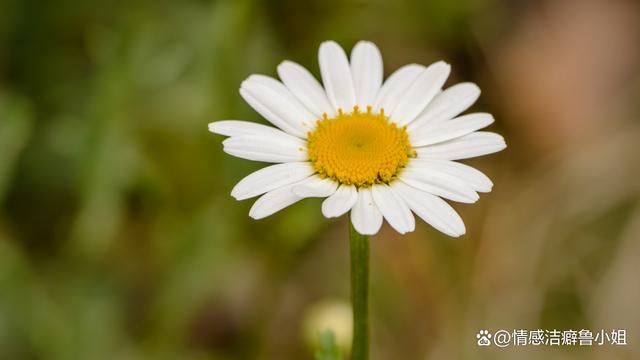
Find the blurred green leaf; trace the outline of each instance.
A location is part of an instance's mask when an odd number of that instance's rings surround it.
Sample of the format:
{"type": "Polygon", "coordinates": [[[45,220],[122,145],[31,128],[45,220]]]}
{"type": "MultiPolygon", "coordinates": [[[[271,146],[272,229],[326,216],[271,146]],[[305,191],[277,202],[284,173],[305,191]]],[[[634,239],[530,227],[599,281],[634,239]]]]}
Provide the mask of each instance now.
{"type": "Polygon", "coordinates": [[[326,330],[317,336],[319,336],[319,348],[315,353],[315,360],[339,360],[343,359],[339,348],[336,342],[335,335],[332,330],[326,330]]]}
{"type": "Polygon", "coordinates": [[[4,194],[9,183],[16,162],[22,149],[26,146],[32,126],[33,118],[31,107],[28,100],[23,97],[16,95],[0,93],[0,203],[2,202],[4,194]]]}

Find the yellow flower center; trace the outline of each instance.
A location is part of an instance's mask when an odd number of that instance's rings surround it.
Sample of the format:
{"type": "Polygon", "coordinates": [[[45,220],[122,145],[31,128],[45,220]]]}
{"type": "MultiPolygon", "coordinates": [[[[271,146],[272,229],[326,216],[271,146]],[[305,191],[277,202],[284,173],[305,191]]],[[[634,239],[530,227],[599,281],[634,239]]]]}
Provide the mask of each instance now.
{"type": "Polygon", "coordinates": [[[351,184],[361,187],[366,187],[374,184],[390,182],[406,164],[410,157],[415,157],[415,152],[411,146],[405,126],[400,128],[386,117],[383,110],[376,114],[368,106],[366,112],[360,112],[356,105],[353,112],[346,114],[341,111],[335,118],[328,118],[325,113],[322,119],[317,121],[317,128],[308,134],[308,154],[313,167],[320,176],[330,178],[342,184],[351,184]]]}

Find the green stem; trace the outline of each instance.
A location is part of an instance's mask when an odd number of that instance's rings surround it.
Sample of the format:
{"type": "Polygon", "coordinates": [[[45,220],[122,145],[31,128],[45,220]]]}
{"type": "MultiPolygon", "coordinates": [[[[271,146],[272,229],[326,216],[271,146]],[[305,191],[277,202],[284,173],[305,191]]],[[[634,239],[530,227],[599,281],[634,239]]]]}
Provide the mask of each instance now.
{"type": "Polygon", "coordinates": [[[352,360],[367,360],[369,356],[369,325],[368,312],[369,308],[368,297],[369,275],[369,237],[358,233],[350,223],[350,245],[351,267],[351,282],[353,317],[353,329],[352,360]]]}

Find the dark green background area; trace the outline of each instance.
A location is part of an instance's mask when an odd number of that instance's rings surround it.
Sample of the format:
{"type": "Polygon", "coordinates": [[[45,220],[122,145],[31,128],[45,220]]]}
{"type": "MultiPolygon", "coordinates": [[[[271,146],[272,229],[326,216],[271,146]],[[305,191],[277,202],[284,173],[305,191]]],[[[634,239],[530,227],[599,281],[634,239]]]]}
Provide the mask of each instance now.
{"type": "Polygon", "coordinates": [[[0,0],[0,359],[311,359],[315,351],[304,335],[312,307],[325,301],[344,305],[349,299],[347,220],[322,218],[319,199],[304,200],[260,222],[247,217],[252,201],[236,202],[229,194],[236,181],[265,165],[234,158],[222,153],[221,137],[207,132],[209,121],[237,118],[265,123],[238,95],[240,82],[254,72],[275,76],[275,68],[284,58],[296,61],[318,75],[317,48],[323,40],[336,39],[348,52],[359,39],[372,40],[382,50],[386,75],[406,63],[451,62],[453,72],[446,86],[464,81],[476,82],[484,92],[472,111],[489,111],[497,120],[489,129],[504,135],[509,148],[498,154],[466,161],[489,175],[496,186],[475,205],[453,204],[467,224],[466,236],[450,239],[420,221],[415,232],[401,237],[386,225],[372,240],[372,359],[640,359],[640,286],[637,279],[640,257],[640,162],[639,95],[640,13],[636,1],[470,1],[336,1],[158,1],[0,0]],[[477,348],[475,334],[482,329],[628,329],[628,347],[491,349],[477,348]]]}

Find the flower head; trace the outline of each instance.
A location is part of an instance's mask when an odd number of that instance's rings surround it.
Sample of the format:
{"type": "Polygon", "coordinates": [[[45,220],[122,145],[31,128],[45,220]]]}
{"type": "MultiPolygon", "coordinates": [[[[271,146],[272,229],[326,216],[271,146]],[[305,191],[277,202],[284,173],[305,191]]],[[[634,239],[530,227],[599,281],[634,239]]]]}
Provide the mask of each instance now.
{"type": "Polygon", "coordinates": [[[413,213],[450,237],[465,234],[464,222],[444,199],[472,204],[479,199],[478,192],[489,192],[493,184],[486,176],[476,169],[455,161],[497,152],[506,147],[504,139],[496,133],[477,131],[493,123],[493,116],[485,113],[460,114],[475,102],[480,93],[479,87],[470,83],[463,83],[441,90],[451,70],[448,64],[440,62],[427,66],[412,64],[399,68],[383,84],[383,67],[380,52],[373,43],[361,41],[352,50],[350,62],[341,46],[329,40],[320,46],[319,61],[324,88],[304,67],[286,60],[277,67],[281,81],[262,75],[252,75],[242,83],[240,93],[245,100],[275,127],[237,120],[218,121],[209,124],[209,131],[230,137],[223,142],[225,152],[244,159],[274,163],[245,177],[232,190],[231,195],[240,200],[261,195],[250,210],[250,216],[255,219],[264,218],[306,197],[326,197],[322,205],[322,213],[327,217],[338,217],[351,210],[351,221],[358,232],[369,235],[377,233],[384,219],[399,233],[413,232],[415,225],[413,213]]]}

